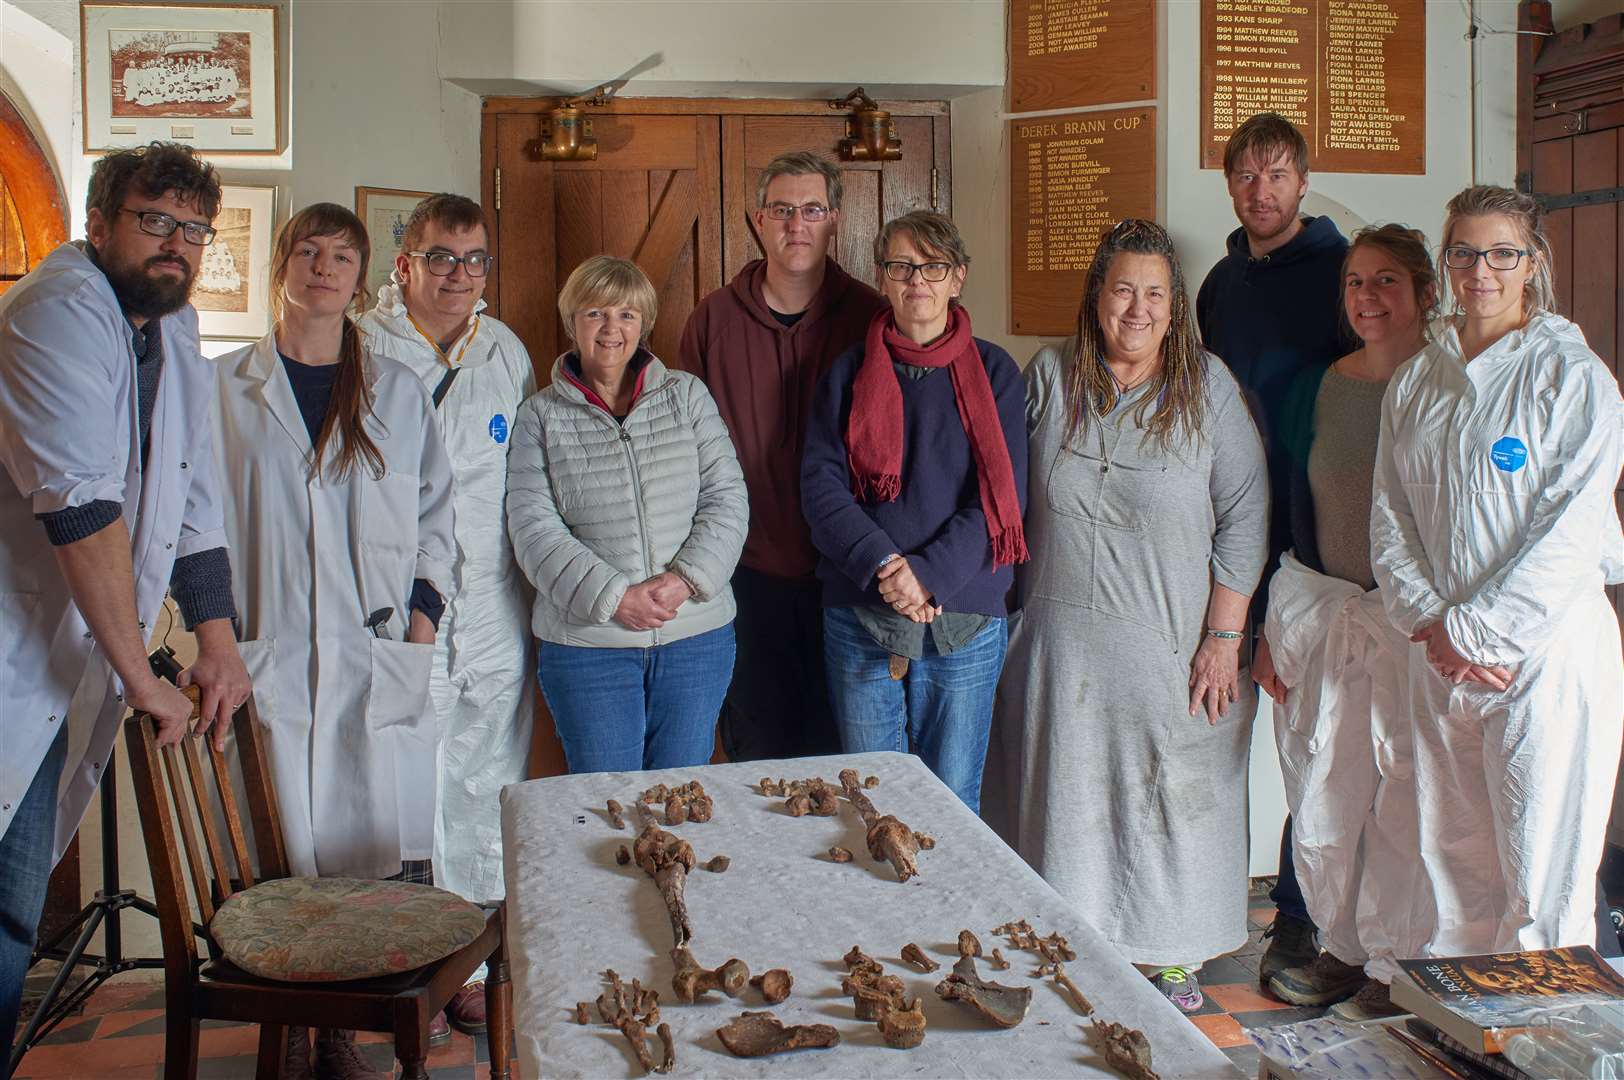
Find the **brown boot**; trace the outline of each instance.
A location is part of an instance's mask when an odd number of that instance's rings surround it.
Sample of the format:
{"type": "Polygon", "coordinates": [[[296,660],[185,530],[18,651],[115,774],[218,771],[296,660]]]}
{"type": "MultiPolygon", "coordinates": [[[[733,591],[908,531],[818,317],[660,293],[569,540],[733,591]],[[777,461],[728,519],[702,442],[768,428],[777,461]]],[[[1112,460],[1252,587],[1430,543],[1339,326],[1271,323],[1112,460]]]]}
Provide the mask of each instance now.
{"type": "Polygon", "coordinates": [[[310,1033],[308,1028],[288,1028],[286,1036],[286,1050],[283,1068],[280,1074],[280,1080],[315,1080],[315,1074],[312,1067],[310,1033]]]}
{"type": "Polygon", "coordinates": [[[393,1066],[381,1071],[376,1069],[354,1041],[354,1032],[331,1029],[320,1029],[315,1046],[315,1073],[318,1080],[393,1080],[393,1066]]]}
{"type": "Polygon", "coordinates": [[[485,998],[485,984],[482,980],[465,986],[453,996],[446,1010],[452,1026],[469,1035],[483,1035],[488,1029],[485,998]]]}

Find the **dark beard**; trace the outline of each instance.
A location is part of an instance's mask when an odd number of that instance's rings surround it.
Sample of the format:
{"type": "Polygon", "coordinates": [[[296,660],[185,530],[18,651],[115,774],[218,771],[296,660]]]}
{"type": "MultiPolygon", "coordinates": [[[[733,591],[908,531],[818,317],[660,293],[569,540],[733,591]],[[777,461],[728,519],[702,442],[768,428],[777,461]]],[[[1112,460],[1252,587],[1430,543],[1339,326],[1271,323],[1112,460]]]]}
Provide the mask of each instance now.
{"type": "Polygon", "coordinates": [[[177,311],[187,303],[193,282],[195,271],[187,264],[183,277],[177,279],[166,276],[154,277],[146,273],[146,268],[164,260],[164,256],[156,256],[137,267],[114,267],[103,261],[102,268],[122,308],[127,314],[146,319],[155,319],[177,311]]]}

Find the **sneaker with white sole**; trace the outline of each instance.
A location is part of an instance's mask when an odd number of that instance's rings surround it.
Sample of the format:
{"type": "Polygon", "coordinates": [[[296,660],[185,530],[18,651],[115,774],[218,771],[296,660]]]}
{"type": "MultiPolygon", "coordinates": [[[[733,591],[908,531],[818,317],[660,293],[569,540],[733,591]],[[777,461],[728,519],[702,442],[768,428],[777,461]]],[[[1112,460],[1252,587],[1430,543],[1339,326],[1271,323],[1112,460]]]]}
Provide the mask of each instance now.
{"type": "Polygon", "coordinates": [[[1181,967],[1164,968],[1150,977],[1152,984],[1182,1012],[1189,1014],[1197,1012],[1205,1002],[1195,974],[1181,967]]]}
{"type": "Polygon", "coordinates": [[[1390,986],[1369,978],[1354,996],[1335,1005],[1328,1012],[1342,1022],[1358,1024],[1406,1015],[1405,1010],[1391,1003],[1390,986]]]}
{"type": "Polygon", "coordinates": [[[1322,952],[1308,965],[1286,969],[1275,974],[1268,982],[1268,990],[1281,1000],[1297,1006],[1318,1007],[1330,1005],[1353,996],[1367,982],[1363,966],[1344,963],[1329,952],[1322,952]]]}

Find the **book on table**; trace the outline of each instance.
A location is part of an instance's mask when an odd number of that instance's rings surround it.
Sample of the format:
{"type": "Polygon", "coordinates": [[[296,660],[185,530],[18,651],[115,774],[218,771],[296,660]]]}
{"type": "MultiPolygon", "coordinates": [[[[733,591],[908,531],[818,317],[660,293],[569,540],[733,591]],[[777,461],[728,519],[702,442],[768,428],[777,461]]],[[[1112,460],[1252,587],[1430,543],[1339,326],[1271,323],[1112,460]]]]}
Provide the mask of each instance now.
{"type": "Polygon", "coordinates": [[[1398,961],[1402,972],[1392,982],[1391,997],[1394,1004],[1435,1025],[1440,1030],[1469,1047],[1492,1053],[1501,1052],[1501,1039],[1530,1025],[1538,1015],[1556,1009],[1624,1001],[1624,979],[1590,946],[1580,946],[1534,951],[1398,961]]]}

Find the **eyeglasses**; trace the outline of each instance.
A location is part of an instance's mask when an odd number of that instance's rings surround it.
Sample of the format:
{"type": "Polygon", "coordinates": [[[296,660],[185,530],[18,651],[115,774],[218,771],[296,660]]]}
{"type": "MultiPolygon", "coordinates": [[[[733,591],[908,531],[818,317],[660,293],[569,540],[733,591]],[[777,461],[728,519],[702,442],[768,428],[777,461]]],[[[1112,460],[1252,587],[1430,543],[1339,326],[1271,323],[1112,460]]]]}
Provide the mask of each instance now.
{"type": "Polygon", "coordinates": [[[1483,258],[1491,269],[1503,271],[1513,270],[1518,266],[1522,258],[1533,254],[1525,249],[1505,247],[1496,247],[1486,250],[1480,250],[1464,245],[1452,245],[1444,249],[1443,258],[1445,265],[1449,268],[1459,270],[1468,270],[1474,267],[1479,258],[1483,258]]]}
{"type": "Polygon", "coordinates": [[[212,243],[217,231],[211,226],[195,222],[181,222],[171,215],[160,211],[138,211],[120,207],[119,212],[129,213],[137,217],[142,231],[155,236],[168,238],[180,227],[185,240],[195,246],[206,246],[212,243]]]}
{"type": "Polygon", "coordinates": [[[931,262],[919,264],[901,260],[892,260],[881,263],[887,277],[894,282],[905,282],[910,281],[916,270],[926,283],[939,283],[946,279],[953,268],[951,264],[946,262],[931,262]]]}
{"type": "Polygon", "coordinates": [[[764,208],[766,215],[773,220],[787,221],[794,217],[798,212],[804,222],[812,223],[824,221],[831,212],[830,208],[815,202],[798,206],[785,203],[772,203],[764,208]]]}
{"type": "Polygon", "coordinates": [[[469,277],[478,278],[485,277],[495,260],[495,256],[482,252],[476,252],[460,257],[445,251],[411,251],[406,253],[410,257],[422,258],[426,261],[429,272],[434,276],[445,277],[450,276],[460,264],[464,267],[469,277]]]}

